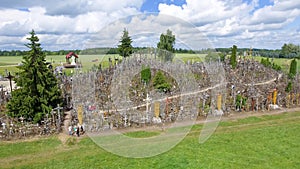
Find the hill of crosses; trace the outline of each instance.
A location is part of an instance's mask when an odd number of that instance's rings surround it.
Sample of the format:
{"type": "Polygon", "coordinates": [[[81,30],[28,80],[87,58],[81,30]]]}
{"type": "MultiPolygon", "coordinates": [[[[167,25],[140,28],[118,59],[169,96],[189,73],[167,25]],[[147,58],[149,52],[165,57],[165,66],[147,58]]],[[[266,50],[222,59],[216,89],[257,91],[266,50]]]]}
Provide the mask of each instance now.
{"type": "MultiPolygon", "coordinates": [[[[125,59],[119,60],[110,58],[108,67],[101,66],[86,73],[75,67],[73,76],[67,76],[63,74],[57,74],[64,101],[64,107],[58,107],[45,117],[41,124],[33,124],[27,119],[13,119],[3,116],[1,118],[0,139],[8,140],[67,131],[70,126],[83,126],[85,132],[95,133],[110,130],[117,130],[127,128],[155,127],[162,128],[177,122],[193,121],[206,118],[208,116],[227,116],[235,113],[273,111],[272,110],[296,107],[300,105],[299,85],[294,85],[290,91],[285,91],[289,81],[286,74],[281,71],[277,71],[256,61],[251,56],[238,59],[236,69],[232,68],[229,59],[206,60],[202,62],[190,60],[185,62],[175,59],[168,61],[158,56],[156,49],[147,49],[133,54],[125,59]]],[[[299,77],[295,76],[294,84],[299,81],[299,77]]]]}

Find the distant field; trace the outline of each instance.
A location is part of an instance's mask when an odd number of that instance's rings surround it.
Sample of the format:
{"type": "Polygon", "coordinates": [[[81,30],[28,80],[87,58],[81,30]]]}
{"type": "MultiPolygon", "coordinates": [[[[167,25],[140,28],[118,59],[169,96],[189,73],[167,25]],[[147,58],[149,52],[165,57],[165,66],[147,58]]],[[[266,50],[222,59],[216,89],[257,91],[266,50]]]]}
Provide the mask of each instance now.
{"type": "MultiPolygon", "coordinates": [[[[283,71],[287,73],[289,70],[290,64],[292,60],[293,59],[281,58],[273,58],[275,59],[270,58],[269,59],[271,62],[274,61],[274,63],[280,65],[282,67],[283,71]]],[[[257,56],[259,57],[254,57],[255,59],[256,60],[260,62],[263,57],[261,57],[257,56]]],[[[299,71],[300,69],[300,63],[298,59],[297,61],[297,67],[299,71]]]]}
{"type": "MultiPolygon", "coordinates": [[[[79,55],[79,61],[82,63],[84,72],[85,71],[90,69],[94,66],[98,66],[101,62],[103,67],[107,67],[109,64],[108,59],[111,58],[114,60],[114,58],[121,58],[119,55],[115,54],[111,54],[109,55],[79,55]]],[[[19,70],[13,65],[17,65],[22,62],[22,57],[20,56],[0,56],[0,75],[4,75],[5,70],[7,70],[11,72],[15,72],[19,70]]],[[[199,62],[203,61],[206,54],[176,54],[174,60],[178,59],[183,61],[186,62],[189,60],[192,62],[199,62]]],[[[52,55],[46,57],[46,60],[53,63],[54,65],[55,66],[62,65],[62,63],[65,63],[65,56],[63,55],[52,55]]],[[[274,63],[279,64],[286,73],[289,69],[289,67],[291,60],[292,59],[279,58],[274,58],[274,63]]],[[[260,62],[260,61],[262,57],[256,56],[258,57],[254,57],[254,59],[260,62]]],[[[300,69],[300,63],[298,63],[298,69],[300,69]]],[[[68,69],[67,72],[70,73],[71,69],[68,69]]],[[[272,61],[271,57],[269,61],[272,61]]]]}
{"type": "MultiPolygon", "coordinates": [[[[102,63],[102,64],[104,67],[109,65],[108,58],[110,57],[114,60],[113,58],[118,57],[120,56],[116,55],[80,55],[79,57],[79,61],[81,62],[83,66],[83,70],[88,70],[94,66],[98,66],[101,61],[102,63]]],[[[11,72],[17,72],[18,70],[15,66],[22,62],[22,57],[20,56],[0,56],[0,75],[4,75],[5,70],[7,70],[11,72]]],[[[64,55],[52,55],[46,57],[46,61],[51,62],[52,62],[54,66],[62,65],[62,64],[66,62],[65,57],[64,55]]],[[[70,69],[67,70],[65,70],[70,72],[70,69]]]]}
{"type": "Polygon", "coordinates": [[[174,59],[179,59],[185,62],[187,62],[189,60],[192,62],[200,62],[204,61],[204,59],[206,55],[207,54],[176,54],[174,59]]]}
{"type": "MultiPolygon", "coordinates": [[[[121,58],[119,55],[115,54],[111,54],[107,55],[79,55],[79,61],[82,63],[84,72],[86,70],[90,69],[94,66],[98,66],[101,62],[103,67],[107,67],[109,64],[109,58],[111,58],[114,62],[114,58],[121,58]]],[[[17,72],[18,70],[15,66],[22,62],[22,56],[0,56],[0,75],[4,75],[5,70],[7,70],[11,72],[17,72]]],[[[196,62],[197,61],[202,61],[205,55],[185,54],[176,54],[175,58],[173,59],[179,59],[185,62],[188,60],[196,62]]],[[[66,61],[64,55],[51,55],[46,57],[46,60],[53,63],[55,67],[56,66],[61,65],[66,61]]],[[[68,73],[72,70],[70,69],[69,69],[65,71],[69,72],[68,73]]]]}
{"type": "MultiPolygon", "coordinates": [[[[275,115],[266,115],[258,117],[250,117],[242,119],[221,122],[214,134],[203,144],[199,144],[199,134],[203,125],[195,125],[185,139],[168,152],[149,158],[141,158],[137,159],[121,157],[110,153],[97,146],[90,138],[85,137],[78,140],[74,137],[70,137],[66,136],[67,142],[63,143],[55,136],[47,138],[30,141],[12,143],[0,142],[0,168],[68,168],[72,169],[79,168],[147,168],[229,168],[285,168],[294,169],[299,168],[300,164],[300,122],[300,112],[294,112],[275,115]]],[[[132,132],[126,135],[132,137],[147,137],[159,134],[157,133],[141,131],[143,132],[132,132]]]]}

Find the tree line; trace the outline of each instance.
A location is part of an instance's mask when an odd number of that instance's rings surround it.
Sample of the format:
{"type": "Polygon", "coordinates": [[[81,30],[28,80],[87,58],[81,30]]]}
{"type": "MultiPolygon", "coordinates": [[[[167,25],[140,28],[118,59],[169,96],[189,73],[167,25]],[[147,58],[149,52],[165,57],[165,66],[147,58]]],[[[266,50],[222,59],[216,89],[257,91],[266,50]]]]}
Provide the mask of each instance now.
{"type": "MultiPolygon", "coordinates": [[[[254,56],[259,56],[271,58],[296,58],[300,59],[300,46],[289,43],[290,44],[285,44],[280,48],[282,49],[273,49],[275,50],[269,49],[251,49],[251,55],[254,56]]],[[[76,49],[74,50],[56,50],[58,51],[43,50],[43,51],[47,56],[50,55],[65,55],[72,51],[78,54],[90,55],[99,54],[119,54],[119,52],[118,47],[111,48],[107,47],[103,47],[101,48],[91,48],[83,50],[76,49]]],[[[202,54],[206,54],[210,53],[213,49],[206,49],[196,50],[180,48],[174,48],[173,53],[177,53],[196,54],[194,53],[202,54]]],[[[27,51],[17,50],[0,50],[0,56],[23,56],[27,54],[27,51]]],[[[229,48],[216,48],[214,49],[216,52],[223,53],[227,55],[231,54],[232,49],[231,47],[229,48]]],[[[240,56],[244,55],[245,50],[249,55],[250,49],[248,48],[238,48],[236,52],[240,56]]],[[[132,51],[133,53],[137,51],[146,49],[146,47],[132,47],[132,51]]]]}
{"type": "MultiPolygon", "coordinates": [[[[0,50],[0,56],[23,56],[28,54],[28,51],[16,50],[0,50]]],[[[80,53],[81,50],[75,49],[77,50],[61,50],[55,51],[43,50],[43,51],[47,56],[50,55],[65,55],[72,51],[72,52],[79,53],[80,53]]]]}

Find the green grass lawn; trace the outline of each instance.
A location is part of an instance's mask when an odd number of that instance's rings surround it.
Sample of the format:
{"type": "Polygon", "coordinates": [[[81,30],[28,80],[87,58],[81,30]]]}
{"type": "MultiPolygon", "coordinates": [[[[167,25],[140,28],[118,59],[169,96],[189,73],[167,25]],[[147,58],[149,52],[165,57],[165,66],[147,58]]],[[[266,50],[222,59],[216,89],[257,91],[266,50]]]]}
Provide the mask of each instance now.
{"type": "MultiPolygon", "coordinates": [[[[110,153],[100,148],[88,137],[82,138],[73,144],[63,144],[55,137],[28,142],[8,143],[0,143],[0,168],[104,168],[203,168],[262,168],[266,169],[271,168],[299,168],[300,164],[300,131],[300,125],[299,121],[300,117],[300,112],[295,112],[271,116],[251,117],[238,120],[221,122],[215,133],[203,144],[198,144],[199,134],[203,125],[195,125],[185,139],[168,152],[149,158],[140,158],[136,159],[121,157],[110,153]]],[[[134,132],[127,134],[133,137],[146,137],[153,136],[152,131],[148,134],[144,131],[139,132],[134,132]]]]}

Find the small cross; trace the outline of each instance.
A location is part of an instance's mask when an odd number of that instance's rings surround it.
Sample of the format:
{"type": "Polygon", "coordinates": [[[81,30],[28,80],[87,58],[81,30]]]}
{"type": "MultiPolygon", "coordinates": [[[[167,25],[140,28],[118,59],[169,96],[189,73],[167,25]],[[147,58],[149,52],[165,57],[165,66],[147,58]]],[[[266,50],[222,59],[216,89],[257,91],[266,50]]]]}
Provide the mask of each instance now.
{"type": "Polygon", "coordinates": [[[5,131],[6,127],[6,123],[2,123],[3,128],[5,131]]]}

